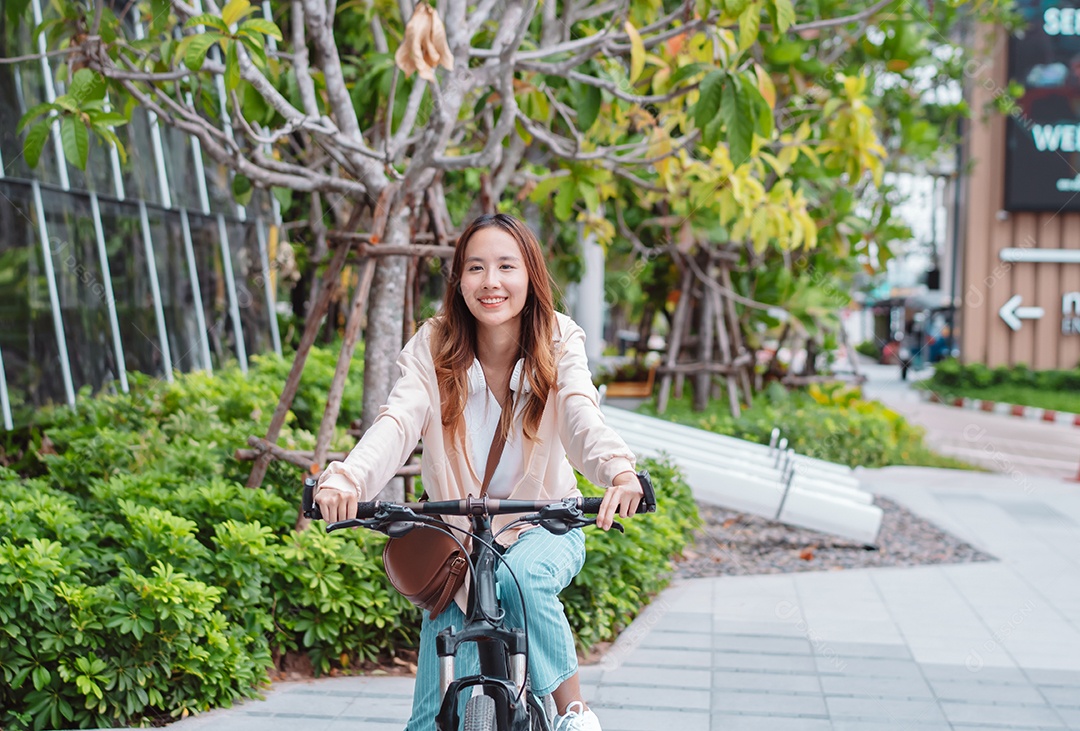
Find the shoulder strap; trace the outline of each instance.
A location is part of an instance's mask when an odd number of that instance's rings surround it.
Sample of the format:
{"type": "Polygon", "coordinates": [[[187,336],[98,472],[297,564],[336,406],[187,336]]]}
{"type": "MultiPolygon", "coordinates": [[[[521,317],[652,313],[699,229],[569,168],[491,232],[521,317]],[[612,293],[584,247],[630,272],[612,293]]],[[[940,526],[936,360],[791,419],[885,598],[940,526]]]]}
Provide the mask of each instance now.
{"type": "Polygon", "coordinates": [[[489,452],[485,473],[479,497],[483,498],[486,496],[489,484],[500,459],[505,443],[505,437],[501,428],[501,424],[497,424],[495,432],[489,452]]]}

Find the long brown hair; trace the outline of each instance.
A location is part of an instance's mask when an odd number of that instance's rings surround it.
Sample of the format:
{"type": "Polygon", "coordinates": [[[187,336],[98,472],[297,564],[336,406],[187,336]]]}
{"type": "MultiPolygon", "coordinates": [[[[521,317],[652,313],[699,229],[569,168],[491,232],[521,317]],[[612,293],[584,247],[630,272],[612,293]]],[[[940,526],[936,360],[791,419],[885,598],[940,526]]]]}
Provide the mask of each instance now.
{"type": "Polygon", "coordinates": [[[518,244],[529,280],[528,296],[521,312],[521,334],[518,357],[524,359],[523,380],[527,378],[532,394],[524,395],[520,386],[517,396],[504,406],[499,428],[508,437],[512,419],[522,398],[526,399],[522,410],[524,435],[535,440],[549,393],[556,380],[556,371],[553,338],[555,312],[552,293],[553,285],[538,241],[529,228],[513,216],[499,213],[482,215],[472,221],[458,239],[448,279],[442,312],[433,323],[433,357],[442,403],[442,423],[456,438],[464,433],[464,408],[468,393],[468,370],[476,357],[477,339],[477,323],[464,300],[459,288],[468,242],[477,231],[487,228],[498,228],[511,236],[518,244]]]}

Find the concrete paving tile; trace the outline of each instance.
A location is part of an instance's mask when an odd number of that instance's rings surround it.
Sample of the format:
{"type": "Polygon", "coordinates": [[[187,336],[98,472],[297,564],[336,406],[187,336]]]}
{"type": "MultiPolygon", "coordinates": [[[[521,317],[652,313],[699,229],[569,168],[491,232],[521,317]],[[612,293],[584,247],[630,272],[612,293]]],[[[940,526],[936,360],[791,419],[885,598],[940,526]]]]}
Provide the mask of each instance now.
{"type": "Polygon", "coordinates": [[[605,671],[601,679],[601,686],[609,684],[647,685],[657,687],[692,688],[710,688],[712,675],[710,669],[664,668],[658,668],[643,666],[624,665],[615,670],[605,671]]]}
{"type": "Polygon", "coordinates": [[[793,622],[778,620],[769,622],[763,621],[740,621],[714,617],[713,622],[713,632],[719,634],[765,636],[798,637],[804,637],[805,633],[796,626],[797,622],[793,622]]]}
{"type": "Polygon", "coordinates": [[[808,655],[760,655],[752,653],[745,653],[720,651],[713,653],[713,667],[717,669],[740,670],[769,670],[781,673],[812,673],[816,671],[815,659],[808,655]]]}
{"type": "Polygon", "coordinates": [[[1065,671],[1052,669],[1030,668],[1025,668],[1023,672],[1033,682],[1040,685],[1044,685],[1064,687],[1075,687],[1080,693],[1080,672],[1074,671],[1065,671]]]}
{"type": "Polygon", "coordinates": [[[937,698],[943,701],[955,701],[997,704],[1021,704],[1040,705],[1046,702],[1035,686],[1015,684],[1007,685],[964,681],[930,680],[930,684],[937,698]]]}
{"type": "Polygon", "coordinates": [[[834,731],[951,731],[953,727],[945,723],[936,722],[922,723],[917,720],[903,719],[884,721],[870,721],[862,719],[851,719],[837,718],[832,720],[832,727],[834,731]]]}
{"type": "Polygon", "coordinates": [[[668,611],[653,624],[651,628],[655,631],[662,631],[683,632],[699,634],[709,633],[712,629],[712,613],[696,613],[673,611],[668,611]]]}
{"type": "Polygon", "coordinates": [[[954,724],[966,723],[992,725],[1005,725],[1011,728],[1029,728],[1033,727],[1066,728],[1060,716],[1054,709],[1046,705],[1013,706],[965,703],[943,701],[940,705],[948,720],[954,724]]]}
{"type": "Polygon", "coordinates": [[[929,685],[922,679],[877,678],[841,675],[832,676],[822,675],[819,680],[823,691],[827,696],[866,696],[878,698],[907,699],[933,699],[934,695],[929,685]]]}
{"type": "Polygon", "coordinates": [[[780,637],[736,635],[713,634],[712,650],[723,651],[752,652],[770,654],[802,654],[809,655],[813,649],[809,640],[793,637],[780,637]]]}
{"type": "Polygon", "coordinates": [[[1049,703],[1059,708],[1065,707],[1076,708],[1080,708],[1080,688],[1076,688],[1049,686],[1038,686],[1038,690],[1049,703]]]}
{"type": "Polygon", "coordinates": [[[711,634],[707,634],[692,632],[681,632],[652,629],[641,641],[638,647],[642,648],[659,649],[692,650],[711,649],[710,644],[714,642],[711,634]]]}
{"type": "Polygon", "coordinates": [[[712,707],[715,712],[731,713],[736,712],[764,715],[796,715],[825,717],[827,713],[824,697],[817,695],[788,695],[750,691],[714,691],[712,697],[712,707]]]}
{"type": "Polygon", "coordinates": [[[1062,718],[1066,725],[1070,729],[1080,729],[1080,708],[1063,708],[1059,707],[1055,709],[1062,718]]]}
{"type": "Polygon", "coordinates": [[[1069,654],[1068,649],[1063,649],[1061,653],[1053,652],[1028,653],[1021,650],[1013,652],[1017,664],[1024,668],[1037,668],[1050,671],[1064,671],[1072,673],[1080,672],[1080,655],[1069,654]]]}
{"type": "Polygon", "coordinates": [[[717,690],[751,690],[783,694],[821,694],[821,686],[819,676],[811,674],[780,674],[768,671],[756,672],[744,672],[728,670],[714,670],[711,686],[717,690]]]}
{"type": "Polygon", "coordinates": [[[984,667],[975,671],[962,665],[944,664],[921,664],[920,668],[927,679],[956,680],[961,681],[976,680],[977,682],[1015,684],[1027,684],[1038,681],[1029,678],[1029,674],[1018,668],[1002,668],[984,667]]]}
{"type": "Polygon", "coordinates": [[[903,678],[918,679],[922,677],[919,667],[915,662],[894,659],[854,658],[843,658],[844,665],[842,669],[838,668],[831,658],[821,657],[815,657],[815,665],[821,674],[839,674],[869,677],[903,678]]]}
{"type": "Polygon", "coordinates": [[[710,690],[693,690],[668,688],[660,689],[638,686],[627,686],[605,685],[594,695],[592,703],[606,706],[679,709],[708,711],[712,708],[710,690]]]}
{"type": "Polygon", "coordinates": [[[677,729],[681,731],[710,731],[710,718],[707,712],[674,712],[670,710],[659,711],[635,709],[625,709],[595,705],[593,708],[605,730],[616,731],[656,731],[656,729],[677,729]]]}
{"type": "Polygon", "coordinates": [[[831,718],[847,717],[890,722],[898,720],[917,721],[921,723],[945,723],[946,719],[935,700],[904,700],[876,698],[852,698],[828,696],[826,702],[831,718]]]}
{"type": "Polygon", "coordinates": [[[712,653],[707,650],[678,650],[639,648],[632,651],[623,664],[639,666],[647,666],[659,668],[672,668],[709,667],[712,663],[712,653]]]}
{"type": "Polygon", "coordinates": [[[841,657],[858,657],[888,659],[911,659],[911,654],[907,647],[903,644],[856,642],[843,642],[835,641],[828,644],[829,649],[841,657]]]}
{"type": "Polygon", "coordinates": [[[714,713],[712,717],[712,728],[717,731],[831,731],[835,727],[826,719],[800,717],[767,716],[755,715],[739,715],[724,713],[714,713]]]}

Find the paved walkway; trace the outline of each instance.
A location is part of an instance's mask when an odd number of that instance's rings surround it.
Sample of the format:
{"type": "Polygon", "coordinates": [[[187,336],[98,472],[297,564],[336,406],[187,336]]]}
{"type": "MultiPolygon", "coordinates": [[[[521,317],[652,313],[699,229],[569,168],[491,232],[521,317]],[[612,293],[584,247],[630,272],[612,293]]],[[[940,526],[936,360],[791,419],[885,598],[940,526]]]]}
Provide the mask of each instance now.
{"type": "MultiPolygon", "coordinates": [[[[682,582],[665,591],[622,636],[600,664],[582,669],[586,693],[608,731],[687,731],[760,729],[769,731],[995,729],[1080,729],[1080,488],[1059,480],[1031,477],[1021,484],[1008,476],[910,468],[861,471],[866,486],[901,503],[1002,559],[992,563],[699,579],[682,582]]],[[[264,699],[176,723],[176,731],[277,731],[400,730],[408,716],[412,681],[406,678],[341,678],[276,685],[264,699]]]]}
{"type": "MultiPolygon", "coordinates": [[[[1075,478],[1080,466],[1080,429],[1003,415],[971,411],[922,401],[899,377],[899,367],[860,363],[860,368],[869,377],[863,391],[868,398],[878,399],[913,422],[927,429],[928,442],[938,451],[999,472],[1012,474],[1019,482],[1029,476],[1075,478]]],[[[933,373],[931,368],[911,373],[912,380],[928,377],[933,373]]]]}

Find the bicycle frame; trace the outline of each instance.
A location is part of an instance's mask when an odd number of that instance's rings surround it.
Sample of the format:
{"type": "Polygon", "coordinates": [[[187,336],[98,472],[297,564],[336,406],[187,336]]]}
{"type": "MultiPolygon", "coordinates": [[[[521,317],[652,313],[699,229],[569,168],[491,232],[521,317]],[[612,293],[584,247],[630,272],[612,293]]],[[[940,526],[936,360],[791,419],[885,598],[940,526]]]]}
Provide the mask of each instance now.
{"type": "MultiPolygon", "coordinates": [[[[479,685],[495,702],[497,727],[501,729],[529,729],[528,705],[532,696],[525,688],[527,669],[527,636],[524,628],[507,628],[504,624],[496,589],[496,557],[484,543],[494,546],[489,515],[471,515],[473,542],[471,556],[475,569],[471,578],[466,620],[460,632],[451,627],[441,631],[436,638],[436,648],[439,659],[442,705],[436,717],[436,728],[440,731],[457,731],[460,717],[458,710],[460,691],[479,685]],[[478,650],[480,670],[478,675],[455,678],[455,656],[461,644],[475,641],[478,650]]],[[[551,728],[539,708],[544,729],[551,728]]]]}

